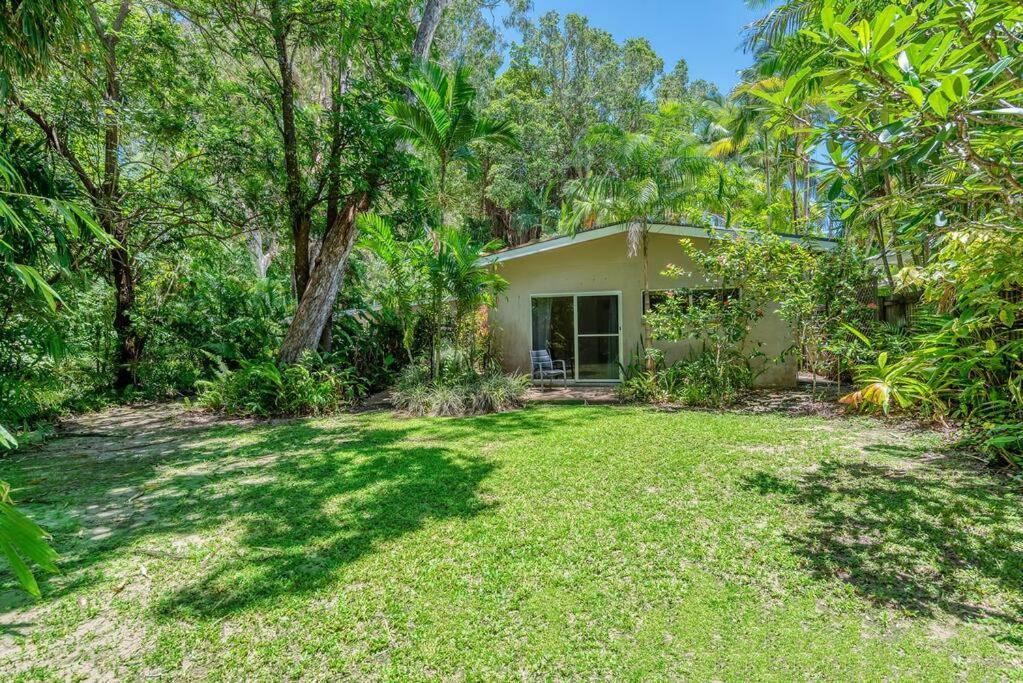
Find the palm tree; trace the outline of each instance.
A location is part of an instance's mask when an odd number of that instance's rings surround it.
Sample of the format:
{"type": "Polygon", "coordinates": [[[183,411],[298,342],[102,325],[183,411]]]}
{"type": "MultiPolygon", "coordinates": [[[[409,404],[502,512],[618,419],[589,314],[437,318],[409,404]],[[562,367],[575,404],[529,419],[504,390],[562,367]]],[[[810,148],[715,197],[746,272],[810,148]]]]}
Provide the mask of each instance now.
{"type": "Polygon", "coordinates": [[[566,187],[567,202],[563,208],[562,225],[570,232],[601,223],[625,223],[628,227],[629,256],[643,252],[644,306],[649,304],[647,249],[648,233],[651,222],[678,220],[685,208],[686,200],[693,194],[693,184],[711,168],[711,161],[699,151],[699,146],[691,135],[665,123],[661,114],[654,114],[651,134],[628,132],[609,125],[595,126],[584,142],[585,146],[600,150],[608,166],[606,172],[569,182],[566,187]]]}
{"type": "MultiPolygon", "coordinates": [[[[507,286],[507,282],[479,260],[483,254],[501,245],[497,241],[481,244],[464,231],[442,227],[429,236],[421,233],[409,240],[399,240],[390,221],[376,214],[367,214],[359,220],[361,231],[360,246],[373,252],[387,268],[389,278],[386,286],[375,288],[374,294],[379,302],[394,313],[402,328],[403,342],[409,361],[413,360],[412,348],[416,326],[423,321],[429,326],[431,345],[431,363],[435,379],[440,371],[440,351],[444,328],[449,318],[457,331],[468,314],[494,301],[495,297],[507,286]]],[[[467,355],[469,365],[472,359],[467,355]]]]}
{"type": "MultiPolygon", "coordinates": [[[[706,102],[708,118],[714,123],[707,125],[706,143],[708,156],[751,168],[758,168],[762,171],[765,185],[764,201],[768,207],[774,202],[775,179],[780,167],[779,153],[784,142],[767,124],[770,112],[765,103],[750,93],[753,88],[772,93],[780,90],[784,83],[783,79],[772,77],[758,79],[755,74],[748,71],[745,75],[746,80],[736,88],[727,100],[718,99],[706,102]]],[[[772,215],[769,210],[766,217],[768,230],[772,225],[772,215]]]]}
{"type": "MultiPolygon", "coordinates": [[[[496,295],[507,287],[507,281],[479,260],[482,255],[499,247],[500,243],[496,241],[480,244],[467,233],[453,228],[445,227],[436,231],[438,248],[424,253],[425,278],[429,285],[428,303],[432,327],[432,362],[434,377],[438,377],[440,370],[440,351],[443,322],[446,317],[446,308],[450,305],[453,312],[453,328],[457,331],[469,313],[494,302],[496,295]]],[[[466,355],[467,364],[471,365],[472,358],[466,355]]]]}
{"type": "Polygon", "coordinates": [[[479,116],[474,109],[476,93],[470,82],[468,69],[459,66],[450,76],[437,64],[423,61],[412,76],[404,81],[410,97],[390,101],[385,109],[400,138],[412,144],[420,153],[428,155],[436,162],[436,186],[439,206],[443,217],[448,169],[452,163],[460,161],[473,164],[476,158],[471,146],[474,142],[490,142],[518,149],[513,125],[509,122],[479,116]]]}
{"type": "Polygon", "coordinates": [[[421,265],[432,250],[429,240],[423,237],[405,241],[398,239],[391,221],[375,213],[367,213],[359,217],[359,246],[375,254],[386,268],[388,277],[385,284],[374,287],[373,294],[378,304],[394,314],[401,329],[403,346],[406,352],[409,362],[413,362],[413,347],[415,332],[422,313],[421,306],[425,286],[421,265]]]}

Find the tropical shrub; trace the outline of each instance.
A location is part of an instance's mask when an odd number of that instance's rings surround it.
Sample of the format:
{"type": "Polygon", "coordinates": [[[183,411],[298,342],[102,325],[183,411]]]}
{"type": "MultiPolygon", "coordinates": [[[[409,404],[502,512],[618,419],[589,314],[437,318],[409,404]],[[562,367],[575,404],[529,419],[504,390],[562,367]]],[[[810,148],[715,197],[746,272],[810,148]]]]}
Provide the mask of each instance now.
{"type": "Polygon", "coordinates": [[[411,415],[426,415],[447,416],[470,415],[505,411],[521,406],[523,397],[529,385],[529,378],[523,375],[507,375],[494,371],[479,373],[468,371],[443,373],[440,378],[434,379],[428,365],[422,363],[406,366],[392,392],[391,401],[396,408],[411,415]]]}
{"type": "Polygon", "coordinates": [[[366,394],[382,390],[392,383],[397,373],[406,363],[402,347],[400,326],[387,309],[378,311],[362,310],[359,315],[335,315],[332,326],[332,351],[324,357],[335,366],[349,368],[353,376],[358,378],[366,394]]]}
{"type": "Polygon", "coordinates": [[[829,250],[817,250],[800,247],[791,251],[779,276],[778,315],[788,324],[793,336],[793,345],[785,354],[795,358],[800,369],[812,372],[815,384],[817,376],[840,379],[843,369],[847,371],[855,365],[867,362],[866,358],[851,359],[841,353],[850,349],[841,343],[846,337],[844,327],[851,325],[859,330],[872,325],[876,318],[876,304],[864,301],[866,294],[873,294],[875,286],[875,271],[854,245],[844,242],[829,250]]]}
{"type": "Polygon", "coordinates": [[[665,365],[663,358],[656,350],[648,350],[648,356],[653,356],[653,369],[645,359],[636,359],[623,371],[623,380],[616,391],[620,399],[627,402],[670,404],[697,407],[725,407],[735,403],[751,389],[757,374],[751,367],[748,361],[740,356],[726,357],[721,364],[717,356],[705,352],[680,360],[669,366],[665,365]]]}
{"type": "Polygon", "coordinates": [[[782,295],[786,275],[795,259],[804,258],[806,250],[798,244],[787,242],[776,235],[726,232],[711,241],[709,249],[700,249],[689,240],[680,240],[682,249],[700,269],[694,274],[671,264],[663,274],[669,277],[681,278],[690,276],[702,278],[704,284],[693,290],[693,296],[669,296],[651,308],[645,318],[653,339],[669,341],[695,340],[702,341],[713,356],[723,360],[733,352],[747,352],[747,341],[753,325],[764,316],[768,305],[782,295]]]}
{"type": "Polygon", "coordinates": [[[370,295],[398,322],[406,356],[412,362],[418,350],[415,346],[418,331],[423,330],[428,338],[430,364],[435,378],[441,375],[441,354],[447,348],[452,348],[466,370],[478,366],[484,359],[478,352],[486,348],[486,330],[482,329],[476,314],[483,308],[494,303],[496,295],[507,287],[507,282],[479,260],[486,252],[499,246],[496,242],[478,243],[469,234],[457,229],[442,227],[428,234],[419,233],[411,239],[401,240],[392,222],[379,216],[367,215],[360,222],[364,232],[360,243],[384,264],[387,276],[370,295]]]}
{"type": "Polygon", "coordinates": [[[174,270],[155,274],[147,295],[143,300],[139,326],[146,336],[147,342],[136,371],[141,392],[149,398],[193,393],[196,380],[213,378],[219,363],[235,368],[240,361],[260,358],[279,346],[285,327],[283,323],[290,311],[291,303],[287,283],[275,273],[273,277],[255,278],[248,255],[236,250],[215,249],[197,255],[174,270]]]}
{"type": "Polygon", "coordinates": [[[741,393],[751,387],[756,374],[752,368],[755,360],[770,361],[749,340],[753,326],[764,317],[772,302],[783,299],[788,291],[786,286],[798,279],[799,265],[812,257],[811,250],[773,235],[725,232],[712,241],[708,249],[699,249],[688,240],[681,240],[682,248],[700,268],[695,275],[670,265],[664,274],[671,277],[697,276],[703,279],[703,284],[689,290],[669,291],[662,300],[654,304],[644,318],[654,340],[695,342],[701,344],[702,352],[667,368],[648,352],[645,358],[646,379],[626,380],[623,390],[624,398],[652,393],[657,386],[663,393],[659,398],[692,405],[717,406],[733,403],[741,393]]]}
{"type": "Polygon", "coordinates": [[[909,355],[897,361],[889,361],[887,352],[880,352],[875,362],[861,365],[856,368],[854,376],[860,388],[843,397],[840,402],[858,407],[879,409],[887,416],[893,408],[904,410],[912,407],[940,414],[945,410],[935,390],[927,382],[928,370],[917,356],[909,355]]]}
{"type": "Polygon", "coordinates": [[[850,403],[884,407],[891,388],[885,378],[890,376],[907,386],[893,394],[898,407],[932,413],[940,409],[963,422],[967,430],[966,443],[995,457],[1019,463],[1021,456],[1018,424],[1023,421],[1020,385],[1023,380],[1023,283],[1023,240],[994,234],[953,233],[938,254],[942,262],[957,264],[954,269],[907,269],[901,276],[907,285],[922,287],[924,310],[911,321],[907,335],[893,335],[882,325],[877,339],[856,333],[861,348],[873,352],[878,361],[863,366],[856,379],[862,388],[847,398],[850,403]]]}
{"type": "Polygon", "coordinates": [[[213,380],[198,381],[199,392],[196,401],[198,406],[235,415],[264,417],[275,416],[319,415],[337,412],[352,405],[357,399],[365,395],[366,387],[351,368],[332,366],[315,354],[307,354],[299,364],[282,366],[271,360],[242,361],[238,369],[232,370],[223,367],[213,380]]]}

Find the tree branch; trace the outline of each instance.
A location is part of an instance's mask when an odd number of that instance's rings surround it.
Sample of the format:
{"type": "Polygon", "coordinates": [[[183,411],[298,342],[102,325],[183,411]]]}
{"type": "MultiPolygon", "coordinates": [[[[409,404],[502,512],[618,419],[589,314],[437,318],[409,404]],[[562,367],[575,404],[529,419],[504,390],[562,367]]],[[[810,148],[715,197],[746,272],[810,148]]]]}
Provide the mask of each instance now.
{"type": "Polygon", "coordinates": [[[15,106],[29,117],[42,131],[46,137],[47,145],[63,157],[69,165],[90,196],[95,202],[100,196],[100,190],[89,176],[74,153],[53,125],[48,122],[44,116],[27,105],[15,94],[11,93],[9,97],[15,106]]]}

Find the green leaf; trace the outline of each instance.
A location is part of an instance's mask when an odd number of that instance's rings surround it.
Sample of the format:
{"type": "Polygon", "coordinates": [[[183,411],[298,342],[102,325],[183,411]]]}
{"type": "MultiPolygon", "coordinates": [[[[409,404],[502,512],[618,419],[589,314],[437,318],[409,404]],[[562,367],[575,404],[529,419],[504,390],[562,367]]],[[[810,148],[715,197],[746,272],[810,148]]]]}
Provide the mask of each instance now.
{"type": "Polygon", "coordinates": [[[917,107],[922,107],[924,104],[924,95],[921,88],[904,83],[903,88],[917,107]]]}
{"type": "Polygon", "coordinates": [[[825,31],[830,32],[835,23],[834,0],[826,0],[821,9],[820,19],[822,26],[825,31]]]}
{"type": "Polygon", "coordinates": [[[0,550],[6,558],[15,576],[22,588],[35,597],[42,597],[37,583],[29,567],[21,558],[11,544],[0,539],[0,550]]]}
{"type": "Polygon", "coordinates": [[[29,265],[19,264],[12,264],[16,274],[26,288],[42,297],[48,307],[52,310],[56,310],[56,301],[60,298],[58,294],[49,284],[36,269],[29,265]]]}
{"type": "Polygon", "coordinates": [[[868,348],[873,346],[869,338],[857,329],[851,325],[847,323],[842,323],[841,327],[853,335],[862,342],[868,347],[868,348]]]}
{"type": "Polygon", "coordinates": [[[829,201],[834,201],[841,195],[844,184],[842,179],[839,177],[830,185],[827,196],[829,201]]]}
{"type": "Polygon", "coordinates": [[[46,541],[48,535],[30,519],[12,505],[6,497],[6,485],[1,482],[0,497],[0,551],[5,557],[23,588],[35,596],[40,596],[39,589],[28,562],[33,562],[45,571],[54,572],[58,570],[56,564],[57,555],[46,541]]]}
{"type": "Polygon", "coordinates": [[[963,101],[969,95],[970,85],[969,79],[964,74],[955,74],[945,77],[941,84],[941,91],[949,101],[955,103],[963,101]]]}
{"type": "Polygon", "coordinates": [[[833,26],[834,32],[853,49],[859,49],[859,44],[855,34],[848,27],[841,23],[836,22],[833,26]]]}
{"type": "Polygon", "coordinates": [[[11,433],[2,425],[0,425],[0,447],[7,449],[13,449],[17,447],[17,442],[11,433]]]}
{"type": "MultiPolygon", "coordinates": [[[[873,48],[878,51],[894,38],[895,34],[893,25],[896,17],[899,13],[900,9],[892,5],[888,5],[875,16],[872,31],[874,38],[873,48]]],[[[869,41],[870,33],[867,34],[869,41]]]]}
{"type": "Polygon", "coordinates": [[[865,19],[861,19],[856,25],[855,29],[859,48],[865,52],[871,47],[871,29],[870,25],[865,19]]]}
{"type": "Polygon", "coordinates": [[[930,93],[927,99],[928,104],[932,110],[942,118],[946,117],[948,112],[949,104],[941,90],[935,90],[930,93]]]}

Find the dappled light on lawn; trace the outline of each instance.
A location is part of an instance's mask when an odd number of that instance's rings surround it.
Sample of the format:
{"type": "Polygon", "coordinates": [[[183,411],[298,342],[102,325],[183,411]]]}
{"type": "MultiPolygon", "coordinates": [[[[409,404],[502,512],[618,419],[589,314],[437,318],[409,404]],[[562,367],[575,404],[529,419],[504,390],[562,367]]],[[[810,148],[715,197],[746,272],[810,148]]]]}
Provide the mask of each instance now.
{"type": "Polygon", "coordinates": [[[76,419],[57,440],[10,460],[10,475],[26,511],[52,531],[63,573],[41,577],[43,603],[9,590],[0,594],[0,667],[22,673],[35,667],[58,677],[104,673],[263,677],[286,668],[300,677],[508,677],[525,670],[534,677],[560,677],[574,671],[612,677],[741,677],[755,670],[800,678],[826,674],[854,678],[902,671],[925,677],[1011,670],[1023,651],[1020,495],[1003,475],[941,449],[936,434],[891,430],[869,420],[571,405],[541,406],[471,418],[398,418],[382,411],[332,418],[266,422],[221,419],[168,406],[113,411],[76,419]]]}

